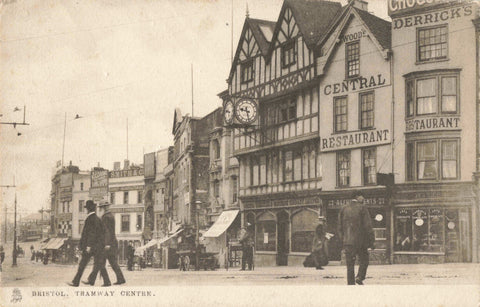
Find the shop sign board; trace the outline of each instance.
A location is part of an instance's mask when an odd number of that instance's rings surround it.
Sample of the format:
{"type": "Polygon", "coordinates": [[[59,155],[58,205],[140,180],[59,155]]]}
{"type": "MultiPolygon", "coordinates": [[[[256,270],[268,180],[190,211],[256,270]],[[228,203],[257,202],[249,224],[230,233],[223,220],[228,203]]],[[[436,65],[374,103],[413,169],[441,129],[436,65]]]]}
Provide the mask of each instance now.
{"type": "Polygon", "coordinates": [[[434,131],[439,130],[456,130],[460,129],[460,117],[447,117],[441,116],[443,117],[433,117],[417,118],[411,119],[406,121],[406,132],[434,131]]]}
{"type": "MultiPolygon", "coordinates": [[[[328,209],[338,209],[350,203],[352,201],[349,199],[330,199],[332,200],[328,200],[327,205],[328,209]]],[[[383,197],[372,197],[368,198],[365,198],[364,203],[364,205],[372,207],[379,206],[384,206],[386,203],[386,199],[383,197]]]]}
{"type": "Polygon", "coordinates": [[[377,74],[379,75],[375,75],[364,77],[362,76],[358,78],[353,79],[345,80],[341,82],[330,84],[325,85],[323,89],[323,94],[327,96],[333,94],[335,95],[340,94],[345,94],[350,92],[374,88],[386,85],[387,81],[385,77],[381,74],[377,74]]]}
{"type": "Polygon", "coordinates": [[[377,145],[387,144],[391,142],[391,138],[389,129],[385,129],[381,130],[373,129],[374,130],[362,131],[358,131],[333,135],[327,138],[321,138],[321,151],[325,152],[361,147],[377,145]]]}
{"type": "Polygon", "coordinates": [[[426,9],[430,7],[441,5],[446,5],[467,4],[473,2],[472,0],[388,0],[388,9],[389,15],[394,15],[400,13],[406,13],[421,9],[426,9]]]}

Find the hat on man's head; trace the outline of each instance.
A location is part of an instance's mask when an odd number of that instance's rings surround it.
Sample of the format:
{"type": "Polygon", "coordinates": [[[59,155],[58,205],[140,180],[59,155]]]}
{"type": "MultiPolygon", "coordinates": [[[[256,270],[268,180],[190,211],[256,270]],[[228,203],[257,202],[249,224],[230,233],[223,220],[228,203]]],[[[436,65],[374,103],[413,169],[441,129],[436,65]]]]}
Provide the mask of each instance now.
{"type": "Polygon", "coordinates": [[[98,206],[99,208],[108,206],[111,205],[107,202],[102,202],[104,203],[99,203],[98,206]]]}
{"type": "Polygon", "coordinates": [[[85,207],[88,210],[92,211],[96,209],[96,204],[91,200],[87,200],[85,207]]]}
{"type": "Polygon", "coordinates": [[[364,197],[362,192],[360,191],[354,191],[352,194],[352,199],[355,199],[360,196],[364,197]]]}

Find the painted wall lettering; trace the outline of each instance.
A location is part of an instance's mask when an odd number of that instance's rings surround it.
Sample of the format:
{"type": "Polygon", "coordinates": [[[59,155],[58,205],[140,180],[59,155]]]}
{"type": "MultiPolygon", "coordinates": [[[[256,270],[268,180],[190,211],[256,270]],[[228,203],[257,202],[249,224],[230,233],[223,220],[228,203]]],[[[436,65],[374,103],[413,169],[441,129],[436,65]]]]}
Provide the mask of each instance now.
{"type": "Polygon", "coordinates": [[[386,79],[380,73],[376,76],[370,76],[369,78],[361,77],[356,79],[350,80],[346,80],[341,83],[337,83],[324,86],[324,93],[325,95],[345,93],[346,92],[366,89],[381,86],[386,84],[386,79]]]}
{"type": "Polygon", "coordinates": [[[424,131],[441,130],[447,130],[451,129],[455,130],[460,128],[460,118],[456,117],[430,117],[428,118],[419,118],[408,120],[406,122],[406,132],[424,131]]]}
{"type": "Polygon", "coordinates": [[[397,13],[404,10],[410,10],[421,7],[448,3],[452,4],[463,3],[469,3],[473,0],[388,0],[388,4],[389,14],[397,13]]]}
{"type": "Polygon", "coordinates": [[[367,36],[367,33],[365,29],[361,29],[361,31],[354,33],[347,34],[343,36],[343,42],[347,42],[357,40],[363,37],[367,36]]]}
{"type": "Polygon", "coordinates": [[[373,130],[358,132],[347,133],[333,136],[328,138],[322,138],[321,143],[321,151],[331,151],[341,149],[353,148],[358,147],[368,146],[381,144],[385,144],[390,142],[390,133],[388,129],[383,130],[373,130]]]}
{"type": "Polygon", "coordinates": [[[473,15],[473,5],[463,7],[451,8],[440,11],[425,14],[394,19],[393,22],[393,29],[398,29],[412,27],[416,26],[427,25],[433,23],[445,21],[451,19],[460,18],[473,15]]]}

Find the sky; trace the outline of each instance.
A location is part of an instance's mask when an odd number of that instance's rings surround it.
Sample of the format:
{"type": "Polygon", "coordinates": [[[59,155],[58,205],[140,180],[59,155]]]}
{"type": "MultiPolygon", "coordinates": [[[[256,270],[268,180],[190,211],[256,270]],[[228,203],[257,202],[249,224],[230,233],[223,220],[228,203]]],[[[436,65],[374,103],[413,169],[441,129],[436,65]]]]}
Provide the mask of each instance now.
{"type": "MultiPolygon", "coordinates": [[[[193,64],[193,96],[195,116],[204,116],[222,104],[217,94],[227,89],[227,79],[231,63],[232,3],[233,7],[233,32],[234,52],[238,42],[246,15],[247,0],[140,0],[132,1],[110,0],[57,0],[0,0],[0,108],[0,122],[22,122],[25,105],[27,126],[0,125],[0,185],[12,185],[15,180],[19,212],[24,215],[48,207],[52,176],[57,161],[62,159],[63,140],[65,135],[64,157],[65,165],[71,161],[85,171],[98,165],[112,170],[114,161],[122,161],[127,158],[127,120],[128,124],[128,159],[137,164],[143,163],[143,154],[173,145],[172,127],[174,108],[179,107],[184,115],[191,112],[192,98],[191,68],[193,64]]],[[[283,0],[248,0],[249,17],[277,21],[283,0]]],[[[381,18],[388,18],[386,0],[369,0],[369,10],[381,18]]],[[[15,189],[2,187],[1,192],[2,215],[5,205],[12,211],[15,189]]],[[[337,1],[345,5],[347,0],[337,1]]]]}

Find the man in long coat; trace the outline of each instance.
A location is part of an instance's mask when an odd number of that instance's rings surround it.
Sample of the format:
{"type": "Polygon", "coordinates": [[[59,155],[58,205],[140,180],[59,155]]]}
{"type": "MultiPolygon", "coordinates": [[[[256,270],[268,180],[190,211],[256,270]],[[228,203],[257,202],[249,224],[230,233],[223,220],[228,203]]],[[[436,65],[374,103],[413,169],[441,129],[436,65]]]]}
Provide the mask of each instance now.
{"type": "MultiPolygon", "coordinates": [[[[113,215],[109,209],[109,203],[103,203],[99,205],[99,210],[103,212],[101,219],[103,225],[105,242],[105,256],[104,260],[106,265],[106,259],[109,262],[116,275],[117,280],[114,284],[116,285],[125,284],[125,279],[118,264],[117,258],[118,250],[118,242],[115,233],[115,219],[113,215]]],[[[92,272],[89,277],[89,281],[93,284],[95,280],[98,272],[93,271],[92,272]]],[[[102,276],[106,275],[108,276],[105,265],[103,265],[100,272],[101,272],[102,276]]]]}
{"type": "Polygon", "coordinates": [[[340,210],[338,221],[338,233],[345,251],[347,270],[347,277],[348,285],[355,285],[355,283],[362,285],[366,277],[367,268],[369,263],[369,255],[368,248],[373,249],[375,239],[370,216],[367,207],[363,204],[364,198],[358,191],[353,196],[352,201],[340,210]],[[356,279],[354,269],[356,257],[358,255],[359,263],[359,269],[356,279]]]}
{"type": "Polygon", "coordinates": [[[242,245],[242,269],[240,270],[245,270],[248,264],[248,270],[252,270],[253,264],[253,243],[254,245],[253,238],[253,232],[251,224],[247,222],[247,227],[244,227],[241,229],[240,236],[239,240],[242,245]]]}
{"type": "MultiPolygon", "coordinates": [[[[82,252],[82,256],[78,268],[77,272],[73,280],[69,285],[71,286],[78,287],[82,275],[91,257],[94,256],[94,264],[93,271],[99,272],[105,264],[104,257],[104,234],[103,225],[99,217],[95,213],[96,205],[92,200],[88,200],[85,206],[88,212],[82,232],[79,247],[82,252]]],[[[111,284],[108,275],[101,273],[103,278],[104,286],[110,286],[111,284]]],[[[92,285],[94,284],[90,281],[84,283],[92,285]]]]}

